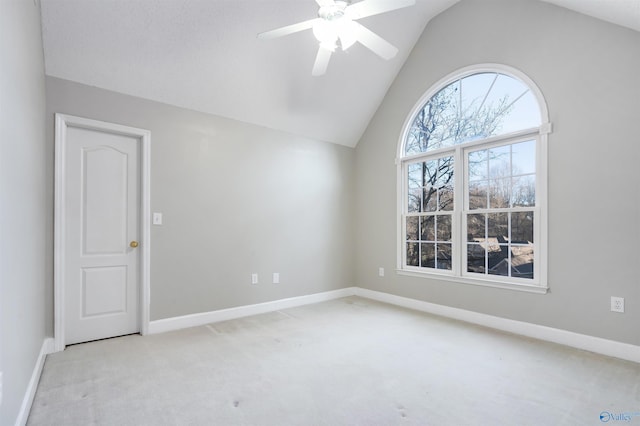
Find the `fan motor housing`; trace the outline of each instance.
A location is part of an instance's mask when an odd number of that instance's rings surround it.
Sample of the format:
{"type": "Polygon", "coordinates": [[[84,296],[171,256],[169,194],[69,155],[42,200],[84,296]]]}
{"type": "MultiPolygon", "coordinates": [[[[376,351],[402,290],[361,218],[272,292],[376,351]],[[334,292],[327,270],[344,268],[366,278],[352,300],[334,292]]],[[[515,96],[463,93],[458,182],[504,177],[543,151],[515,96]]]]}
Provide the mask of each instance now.
{"type": "Polygon", "coordinates": [[[336,1],[332,4],[320,7],[318,12],[318,16],[323,19],[330,21],[342,18],[344,16],[346,7],[351,3],[347,1],[336,1]]]}

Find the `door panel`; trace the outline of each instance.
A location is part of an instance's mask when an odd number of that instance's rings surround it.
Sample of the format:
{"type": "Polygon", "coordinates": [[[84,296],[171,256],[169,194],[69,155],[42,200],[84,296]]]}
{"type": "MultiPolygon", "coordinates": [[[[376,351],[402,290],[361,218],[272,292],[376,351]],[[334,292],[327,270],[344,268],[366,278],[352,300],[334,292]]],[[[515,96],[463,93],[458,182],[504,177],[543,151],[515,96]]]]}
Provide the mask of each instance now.
{"type": "Polygon", "coordinates": [[[95,254],[123,254],[126,247],[127,229],[127,187],[128,173],[127,166],[128,158],[127,154],[108,147],[102,146],[94,149],[83,149],[82,169],[84,176],[83,200],[81,202],[84,227],[83,237],[84,255],[95,254]],[[112,232],[104,232],[105,228],[112,232]]]}
{"type": "Polygon", "coordinates": [[[126,266],[114,266],[103,268],[83,268],[82,272],[83,276],[82,287],[82,319],[94,316],[120,314],[126,312],[127,308],[127,270],[126,266]]]}
{"type": "Polygon", "coordinates": [[[65,262],[66,279],[65,286],[65,344],[69,344],[139,332],[139,257],[137,248],[131,248],[129,242],[139,240],[140,181],[139,162],[140,138],[105,131],[68,126],[65,144],[65,194],[65,236],[66,241],[65,262]]]}

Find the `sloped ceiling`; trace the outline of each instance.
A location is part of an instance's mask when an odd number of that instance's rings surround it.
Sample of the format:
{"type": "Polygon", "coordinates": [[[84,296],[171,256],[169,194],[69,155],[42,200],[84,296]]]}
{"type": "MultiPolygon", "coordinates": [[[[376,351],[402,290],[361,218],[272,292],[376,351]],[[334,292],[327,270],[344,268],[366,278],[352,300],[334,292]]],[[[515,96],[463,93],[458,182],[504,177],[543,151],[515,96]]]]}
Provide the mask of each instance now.
{"type": "MultiPolygon", "coordinates": [[[[415,6],[362,19],[361,23],[399,48],[398,56],[389,61],[383,60],[359,44],[333,55],[326,76],[312,77],[311,72],[317,50],[317,43],[310,30],[272,40],[260,40],[255,36],[261,32],[316,17],[318,6],[313,0],[41,0],[45,65],[47,75],[280,130],[305,137],[354,147],[429,20],[460,0],[417,0],[415,6]]],[[[546,0],[559,5],[640,31],[640,0],[546,0]]]]}
{"type": "Polygon", "coordinates": [[[640,0],[542,0],[548,3],[550,3],[588,15],[596,18],[639,31],[640,31],[640,0]]]}

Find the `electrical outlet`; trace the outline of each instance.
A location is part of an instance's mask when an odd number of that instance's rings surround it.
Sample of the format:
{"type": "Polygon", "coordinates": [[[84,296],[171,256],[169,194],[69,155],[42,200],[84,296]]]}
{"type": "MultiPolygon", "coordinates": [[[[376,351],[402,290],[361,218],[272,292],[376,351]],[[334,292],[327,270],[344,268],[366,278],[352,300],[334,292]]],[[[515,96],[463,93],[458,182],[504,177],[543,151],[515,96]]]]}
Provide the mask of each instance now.
{"type": "Polygon", "coordinates": [[[611,311],[614,312],[624,313],[624,298],[620,297],[613,297],[612,295],[611,300],[611,311]]]}
{"type": "Polygon", "coordinates": [[[385,271],[383,267],[379,267],[379,271],[378,272],[380,277],[384,277],[385,271]]]}
{"type": "Polygon", "coordinates": [[[254,284],[258,284],[258,274],[256,273],[252,273],[251,278],[251,283],[254,284]]]}
{"type": "Polygon", "coordinates": [[[278,284],[280,281],[280,277],[279,273],[273,273],[273,280],[272,280],[274,284],[278,284]]]}

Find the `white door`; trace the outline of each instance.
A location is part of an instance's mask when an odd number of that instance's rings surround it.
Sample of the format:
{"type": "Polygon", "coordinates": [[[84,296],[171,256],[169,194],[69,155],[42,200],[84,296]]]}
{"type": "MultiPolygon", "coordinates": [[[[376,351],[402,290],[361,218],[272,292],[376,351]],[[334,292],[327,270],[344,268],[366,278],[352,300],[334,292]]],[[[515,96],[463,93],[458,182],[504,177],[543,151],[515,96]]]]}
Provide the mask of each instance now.
{"type": "Polygon", "coordinates": [[[64,271],[64,343],[69,344],[140,332],[139,300],[140,296],[140,202],[140,157],[142,139],[137,136],[101,129],[67,125],[64,140],[64,170],[63,174],[64,198],[64,253],[62,259],[64,271]]]}

